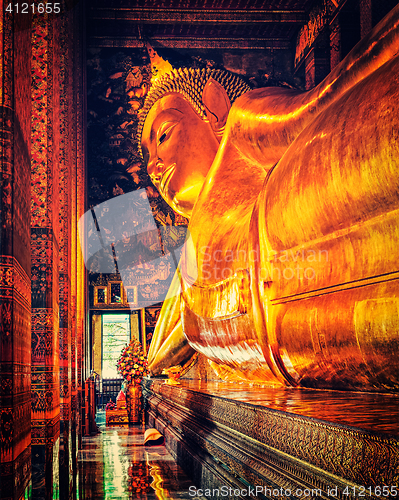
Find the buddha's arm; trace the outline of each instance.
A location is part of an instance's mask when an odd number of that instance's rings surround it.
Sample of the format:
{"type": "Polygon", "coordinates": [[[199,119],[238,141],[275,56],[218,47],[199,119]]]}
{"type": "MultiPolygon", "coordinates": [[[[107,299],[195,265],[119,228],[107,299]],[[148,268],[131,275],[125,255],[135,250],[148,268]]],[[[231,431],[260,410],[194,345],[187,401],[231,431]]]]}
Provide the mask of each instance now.
{"type": "Polygon", "coordinates": [[[163,369],[179,365],[182,366],[197,352],[190,347],[183,333],[181,320],[179,320],[173,329],[169,334],[163,342],[159,350],[155,352],[149,367],[150,373],[153,375],[161,374],[163,369]]]}
{"type": "Polygon", "coordinates": [[[318,114],[356,84],[368,76],[399,52],[399,4],[360,42],[352,50],[338,66],[317,87],[307,92],[275,87],[259,89],[246,93],[236,100],[229,114],[228,122],[226,126],[227,134],[243,155],[261,165],[268,171],[282,156],[288,147],[309,122],[318,114]]]}
{"type": "Polygon", "coordinates": [[[188,344],[182,330],[180,315],[180,285],[177,272],[173,279],[169,292],[170,298],[166,299],[161,310],[156,326],[148,355],[149,369],[152,375],[156,375],[161,373],[163,369],[180,364],[185,364],[195,352],[188,344]]]}

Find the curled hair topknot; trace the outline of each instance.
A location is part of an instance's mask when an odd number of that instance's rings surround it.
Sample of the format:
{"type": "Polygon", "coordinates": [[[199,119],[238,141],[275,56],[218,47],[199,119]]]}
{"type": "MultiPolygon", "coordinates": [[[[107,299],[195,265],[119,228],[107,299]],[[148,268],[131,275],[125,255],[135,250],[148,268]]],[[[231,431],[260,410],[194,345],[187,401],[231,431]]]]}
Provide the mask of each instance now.
{"type": "Polygon", "coordinates": [[[201,119],[206,119],[206,113],[205,108],[202,102],[202,94],[207,81],[211,78],[222,85],[232,103],[241,95],[250,90],[250,87],[240,78],[225,70],[213,69],[206,68],[201,69],[195,68],[178,68],[159,77],[153,85],[148,93],[143,107],[141,111],[137,131],[139,150],[142,157],[141,142],[142,134],[145,121],[150,110],[157,101],[168,94],[175,93],[181,94],[190,104],[201,119]]]}

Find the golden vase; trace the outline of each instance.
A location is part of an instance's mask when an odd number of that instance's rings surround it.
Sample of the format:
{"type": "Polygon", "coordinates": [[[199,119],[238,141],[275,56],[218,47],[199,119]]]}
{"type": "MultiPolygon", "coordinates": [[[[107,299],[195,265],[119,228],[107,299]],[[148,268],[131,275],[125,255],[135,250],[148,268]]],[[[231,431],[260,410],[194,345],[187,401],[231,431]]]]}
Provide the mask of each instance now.
{"type": "Polygon", "coordinates": [[[129,384],[126,389],[126,404],[128,417],[128,421],[129,425],[138,424],[141,420],[142,412],[143,408],[142,401],[142,390],[140,385],[136,384],[129,384]]]}

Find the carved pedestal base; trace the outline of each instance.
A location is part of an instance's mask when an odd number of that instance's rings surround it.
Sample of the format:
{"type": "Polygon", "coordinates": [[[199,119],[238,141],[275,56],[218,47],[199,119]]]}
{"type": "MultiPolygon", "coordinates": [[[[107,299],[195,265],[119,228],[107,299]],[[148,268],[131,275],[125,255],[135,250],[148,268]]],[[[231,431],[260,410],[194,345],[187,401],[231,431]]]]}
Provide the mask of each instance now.
{"type": "MultiPolygon", "coordinates": [[[[381,498],[380,487],[387,486],[393,499],[399,476],[399,439],[386,434],[369,431],[305,416],[272,409],[257,404],[229,399],[201,391],[192,390],[183,382],[181,386],[174,387],[157,380],[145,380],[143,391],[146,402],[146,414],[147,424],[158,429],[165,437],[166,445],[180,465],[193,480],[193,485],[204,490],[225,487],[232,488],[227,498],[243,497],[258,490],[257,498],[336,498],[343,499],[356,498],[363,492],[367,498],[381,498]]],[[[321,401],[324,391],[319,391],[321,401]]]]}

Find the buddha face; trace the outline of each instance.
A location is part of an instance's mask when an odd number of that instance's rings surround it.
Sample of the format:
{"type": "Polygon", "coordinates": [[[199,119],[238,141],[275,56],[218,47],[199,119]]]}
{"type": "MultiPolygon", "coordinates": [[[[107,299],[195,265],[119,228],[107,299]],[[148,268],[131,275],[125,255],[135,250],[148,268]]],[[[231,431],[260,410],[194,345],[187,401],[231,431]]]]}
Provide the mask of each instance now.
{"type": "Polygon", "coordinates": [[[194,205],[219,147],[219,143],[209,123],[198,116],[191,106],[183,97],[176,93],[167,95],[156,102],[148,114],[143,128],[142,139],[142,149],[148,172],[152,181],[164,199],[175,211],[184,216],[190,217],[194,205]]]}

